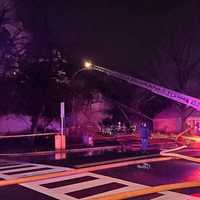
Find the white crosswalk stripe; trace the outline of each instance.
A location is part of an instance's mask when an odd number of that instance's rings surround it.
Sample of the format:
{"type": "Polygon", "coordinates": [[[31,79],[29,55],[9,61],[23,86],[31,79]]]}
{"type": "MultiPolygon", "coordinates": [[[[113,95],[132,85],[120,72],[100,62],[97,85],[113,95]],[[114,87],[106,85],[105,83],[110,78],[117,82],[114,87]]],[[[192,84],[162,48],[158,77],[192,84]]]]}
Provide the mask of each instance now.
{"type": "Polygon", "coordinates": [[[37,175],[54,172],[58,172],[63,171],[68,169],[64,167],[53,166],[40,164],[29,163],[17,162],[6,162],[4,166],[0,167],[0,178],[8,179],[19,178],[30,176],[37,175]],[[45,170],[42,170],[43,169],[45,170]]]}
{"type": "MultiPolygon", "coordinates": [[[[54,178],[37,181],[21,184],[20,185],[30,189],[44,194],[54,198],[58,200],[75,200],[80,199],[85,200],[92,197],[100,197],[106,195],[133,190],[143,189],[149,187],[149,186],[144,185],[122,180],[120,179],[88,172],[89,173],[84,173],[73,175],[54,178]],[[90,189],[103,186],[107,184],[115,184],[115,183],[119,185],[119,187],[111,190],[102,191],[91,193],[90,189]],[[84,180],[84,176],[85,177],[90,178],[84,180]],[[79,194],[84,193],[82,196],[79,194]]],[[[8,162],[0,160],[0,178],[9,179],[24,177],[29,176],[42,174],[52,172],[57,172],[66,170],[71,168],[54,166],[39,164],[30,163],[14,162],[8,162]],[[39,170],[37,171],[28,171],[30,170],[39,170]],[[1,167],[1,163],[5,163],[1,167]]],[[[200,198],[175,192],[170,191],[162,192],[161,191],[160,196],[151,199],[158,200],[167,200],[171,199],[176,200],[196,200],[200,199],[200,198]]]]}
{"type": "MultiPolygon", "coordinates": [[[[45,180],[34,182],[22,184],[24,186],[38,191],[43,193],[44,192],[50,196],[60,200],[64,200],[77,199],[66,194],[66,193],[78,191],[85,189],[91,188],[97,186],[103,185],[109,183],[119,183],[125,185],[125,187],[118,189],[91,196],[89,197],[99,197],[99,196],[111,194],[115,192],[120,192],[127,191],[133,188],[136,189],[140,189],[145,187],[147,187],[139,184],[133,183],[127,181],[123,181],[123,180],[110,177],[96,174],[92,173],[81,173],[83,174],[79,174],[71,176],[66,176],[52,179],[48,180],[45,180]],[[75,178],[83,177],[85,176],[89,176],[93,177],[98,178],[98,179],[86,182],[79,183],[60,187],[52,189],[48,189],[40,185],[56,182],[58,181],[69,180],[75,178]]],[[[84,198],[82,199],[86,199],[88,198],[84,198]]]]}

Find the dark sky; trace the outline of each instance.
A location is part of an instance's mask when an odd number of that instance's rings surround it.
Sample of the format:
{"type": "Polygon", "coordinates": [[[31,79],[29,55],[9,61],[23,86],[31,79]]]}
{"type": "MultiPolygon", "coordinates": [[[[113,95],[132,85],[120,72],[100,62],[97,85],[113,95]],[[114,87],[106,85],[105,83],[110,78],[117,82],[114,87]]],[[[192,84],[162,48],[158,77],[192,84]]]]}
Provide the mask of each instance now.
{"type": "Polygon", "coordinates": [[[19,15],[23,20],[28,30],[33,34],[34,44],[39,54],[43,54],[44,48],[55,47],[62,48],[72,62],[79,62],[86,57],[92,59],[95,63],[125,72],[129,73],[140,66],[143,67],[147,62],[152,52],[164,38],[165,31],[169,29],[175,32],[178,25],[182,23],[183,32],[189,32],[194,30],[194,19],[199,11],[199,5],[198,0],[169,0],[167,1],[159,0],[94,0],[90,1],[86,0],[16,0],[18,3],[18,11],[19,15]]]}

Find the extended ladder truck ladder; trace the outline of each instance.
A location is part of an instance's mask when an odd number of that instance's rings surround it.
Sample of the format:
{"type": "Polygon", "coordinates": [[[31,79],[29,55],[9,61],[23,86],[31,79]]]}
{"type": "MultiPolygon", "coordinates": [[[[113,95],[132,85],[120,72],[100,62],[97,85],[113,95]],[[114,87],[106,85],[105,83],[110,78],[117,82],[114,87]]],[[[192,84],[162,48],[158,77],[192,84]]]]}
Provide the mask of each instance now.
{"type": "Polygon", "coordinates": [[[92,69],[103,73],[108,75],[122,80],[127,82],[131,84],[133,84],[142,88],[144,88],[154,93],[167,98],[186,105],[192,107],[197,110],[200,111],[200,99],[186,95],[176,91],[160,86],[156,84],[135,78],[131,76],[108,69],[95,65],[94,66],[93,64],[92,69]]]}

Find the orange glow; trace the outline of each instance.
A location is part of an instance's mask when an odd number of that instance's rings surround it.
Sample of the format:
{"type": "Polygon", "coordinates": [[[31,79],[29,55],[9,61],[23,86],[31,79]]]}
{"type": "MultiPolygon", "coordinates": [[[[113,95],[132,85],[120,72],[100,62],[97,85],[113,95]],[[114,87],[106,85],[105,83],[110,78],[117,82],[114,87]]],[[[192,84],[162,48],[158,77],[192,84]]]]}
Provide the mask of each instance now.
{"type": "Polygon", "coordinates": [[[192,142],[200,142],[200,136],[182,136],[183,139],[190,140],[192,142]]]}

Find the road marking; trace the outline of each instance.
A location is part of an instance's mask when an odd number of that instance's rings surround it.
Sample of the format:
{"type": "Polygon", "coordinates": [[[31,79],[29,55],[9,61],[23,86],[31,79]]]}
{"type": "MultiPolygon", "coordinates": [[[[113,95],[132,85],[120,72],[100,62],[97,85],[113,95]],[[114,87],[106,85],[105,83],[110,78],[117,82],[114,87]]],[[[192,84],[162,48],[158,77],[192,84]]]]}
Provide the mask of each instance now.
{"type": "Polygon", "coordinates": [[[52,183],[47,183],[40,186],[45,187],[49,189],[52,189],[60,187],[69,185],[73,184],[77,184],[77,183],[90,181],[98,179],[98,178],[90,176],[81,176],[83,177],[72,178],[67,180],[57,181],[56,181],[52,183]]]}
{"type": "MultiPolygon", "coordinates": [[[[89,198],[94,199],[99,198],[103,200],[107,200],[106,197],[108,195],[112,195],[112,200],[114,200],[113,195],[113,194],[117,194],[122,192],[124,193],[128,193],[131,189],[131,191],[135,191],[143,189],[144,190],[151,189],[152,187],[119,179],[93,173],[86,173],[82,174],[79,174],[75,175],[49,179],[33,182],[22,184],[21,185],[28,188],[39,192],[60,200],[75,200],[80,199],[81,193],[79,197],[77,196],[76,195],[86,190],[81,199],[85,200],[89,198]],[[69,185],[58,187],[51,189],[44,187],[44,184],[48,184],[53,183],[60,181],[69,180],[76,178],[84,177],[85,176],[96,177],[96,180],[89,181],[77,183],[69,185]],[[111,184],[112,183],[116,183],[124,185],[125,186],[118,189],[111,190],[104,192],[99,191],[99,193],[97,194],[91,194],[92,187],[93,188],[99,186],[103,186],[107,184],[111,184]],[[70,196],[74,194],[77,194],[74,196],[70,196]]],[[[170,191],[166,191],[164,192],[160,192],[160,194],[164,194],[162,196],[154,198],[152,199],[159,200],[167,200],[171,199],[176,200],[174,199],[183,200],[196,200],[200,198],[190,196],[188,195],[170,191]]],[[[121,199],[123,198],[118,198],[121,199]]]]}
{"type": "Polygon", "coordinates": [[[195,197],[188,195],[180,193],[169,191],[167,190],[171,190],[183,188],[189,188],[193,187],[200,186],[200,181],[189,181],[191,182],[186,182],[169,184],[161,185],[150,187],[144,189],[125,191],[127,192],[120,192],[115,194],[107,195],[108,196],[104,195],[103,197],[99,197],[89,198],[89,200],[119,200],[129,198],[137,197],[149,194],[156,193],[162,193],[166,195],[167,193],[168,199],[167,197],[164,199],[168,200],[170,196],[170,199],[181,199],[188,200],[188,196],[190,200],[200,199],[197,197],[195,197]]]}
{"type": "MultiPolygon", "coordinates": [[[[13,180],[13,176],[11,180],[4,180],[0,181],[0,186],[4,186],[9,185],[18,184],[46,179],[64,176],[78,174],[82,173],[89,172],[106,169],[121,167],[132,165],[134,165],[146,162],[152,163],[153,162],[157,162],[161,161],[172,160],[172,158],[170,157],[157,157],[159,158],[144,159],[140,160],[128,161],[118,163],[114,163],[105,165],[95,166],[84,168],[77,169],[63,168],[63,170],[59,170],[63,167],[59,167],[53,166],[55,167],[51,170],[47,170],[41,173],[42,172],[26,174],[25,176],[21,176],[13,175],[17,178],[13,180]]],[[[5,174],[0,174],[1,176],[5,176],[5,174]]],[[[49,166],[47,165],[39,165],[42,166],[49,166]]],[[[37,166],[39,166],[38,163],[37,166]]]]}
{"type": "Polygon", "coordinates": [[[20,165],[13,165],[15,166],[11,165],[13,166],[0,167],[0,171],[2,172],[3,171],[14,170],[26,168],[26,169],[29,168],[33,167],[35,165],[29,164],[22,165],[18,164],[20,165]]]}
{"type": "MultiPolygon", "coordinates": [[[[124,193],[128,194],[130,191],[135,192],[143,190],[143,191],[147,191],[153,188],[146,185],[140,184],[122,180],[120,179],[93,173],[79,169],[78,173],[70,173],[73,171],[77,171],[70,168],[53,166],[47,165],[27,163],[17,163],[16,167],[19,166],[23,166],[23,168],[11,169],[8,168],[7,171],[18,172],[23,172],[19,174],[5,174],[6,167],[0,168],[0,177],[7,179],[20,178],[28,178],[29,173],[24,173],[23,170],[28,166],[33,165],[33,167],[27,167],[28,171],[30,168],[37,169],[41,169],[42,167],[51,168],[43,171],[38,171],[33,173],[39,174],[43,174],[39,176],[49,175],[44,173],[48,173],[53,171],[58,173],[62,173],[63,176],[56,177],[52,177],[47,179],[39,180],[21,184],[22,186],[27,188],[44,194],[52,197],[58,200],[76,200],[81,198],[82,200],[91,199],[97,199],[97,198],[105,200],[108,195],[112,195],[111,199],[114,200],[113,195],[117,195],[120,193],[124,193]],[[92,191],[99,188],[98,193],[92,191]],[[55,187],[46,187],[51,184],[55,187]],[[111,187],[105,190],[105,186],[111,187]],[[88,179],[83,177],[92,177],[88,179]]],[[[171,199],[188,200],[196,200],[200,198],[194,197],[188,195],[170,191],[161,192],[155,191],[156,193],[163,194],[162,196],[158,196],[152,199],[159,200],[167,200],[171,199]]],[[[159,159],[159,161],[165,160],[167,159],[159,159]]],[[[93,171],[97,168],[92,167],[93,171]]],[[[146,158],[141,161],[146,161],[146,158]]],[[[138,161],[133,163],[138,164],[138,161]]],[[[128,166],[123,164],[122,164],[122,166],[128,166]]],[[[117,166],[119,167],[119,165],[114,165],[116,167],[117,166]]],[[[120,164],[119,162],[114,164],[120,164]]],[[[108,169],[108,166],[105,168],[108,169]]],[[[153,161],[155,162],[155,158],[153,161]]],[[[112,167],[113,165],[109,165],[112,167]]]]}
{"type": "Polygon", "coordinates": [[[32,174],[34,172],[43,171],[53,169],[48,167],[43,167],[43,168],[29,169],[24,169],[20,171],[8,172],[4,173],[5,175],[9,175],[24,174],[31,173],[32,174]]]}
{"type": "Polygon", "coordinates": [[[13,162],[9,163],[8,161],[8,165],[3,167],[0,167],[0,178],[7,179],[5,180],[10,180],[34,176],[51,173],[57,172],[61,172],[65,171],[70,168],[55,166],[39,164],[29,163],[20,162],[11,164],[13,162]]]}
{"type": "Polygon", "coordinates": [[[78,193],[85,189],[89,190],[86,192],[90,193],[90,189],[94,187],[101,186],[108,184],[115,183],[123,185],[125,187],[117,189],[93,195],[87,194],[89,195],[85,194],[86,197],[82,199],[86,199],[90,196],[97,197],[99,197],[103,195],[113,194],[113,192],[118,192],[127,191],[134,188],[137,189],[145,188],[147,186],[140,185],[142,184],[133,183],[119,179],[106,176],[93,173],[82,173],[84,174],[79,174],[68,176],[61,177],[50,179],[43,180],[29,183],[21,184],[23,186],[29,188],[57,199],[60,200],[71,200],[80,199],[69,195],[73,193],[71,192],[76,192],[78,193]],[[85,177],[83,176],[88,176],[96,178],[95,180],[77,183],[69,185],[58,187],[51,189],[45,187],[42,185],[61,181],[68,180],[76,178],[85,177]]]}

